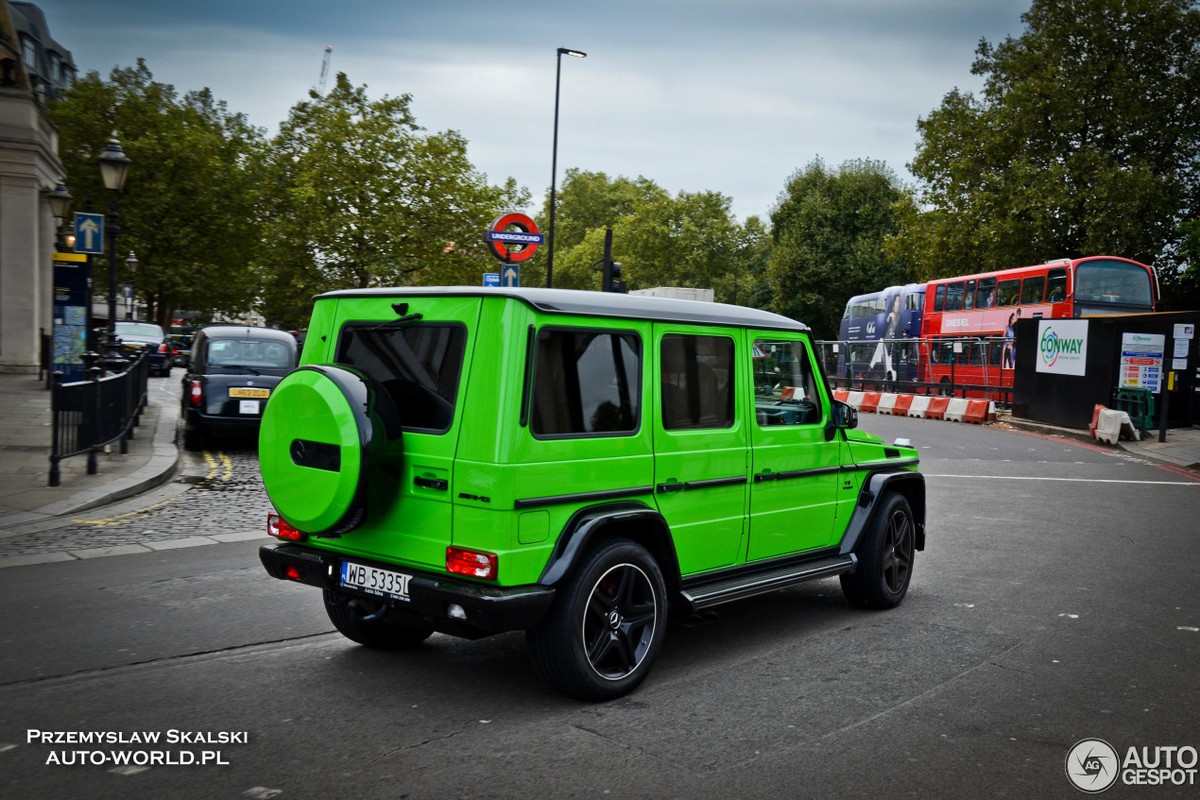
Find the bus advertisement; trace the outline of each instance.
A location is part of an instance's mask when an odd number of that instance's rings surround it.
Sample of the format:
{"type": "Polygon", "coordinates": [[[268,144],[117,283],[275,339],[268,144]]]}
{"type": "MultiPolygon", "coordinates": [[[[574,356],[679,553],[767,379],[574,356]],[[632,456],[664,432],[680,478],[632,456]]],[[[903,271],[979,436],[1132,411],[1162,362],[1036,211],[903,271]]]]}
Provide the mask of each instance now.
{"type": "Polygon", "coordinates": [[[919,379],[916,340],[920,336],[925,285],[915,284],[889,287],[881,291],[852,297],[847,304],[840,326],[839,339],[846,345],[838,351],[837,373],[859,379],[872,379],[891,384],[919,379]]]}
{"type": "Polygon", "coordinates": [[[1076,259],[1063,259],[1038,265],[934,280],[850,298],[839,333],[849,352],[846,361],[839,352],[839,374],[867,380],[908,381],[935,387],[965,386],[976,387],[968,395],[989,396],[988,388],[1011,389],[1015,358],[1014,325],[1021,318],[1068,319],[1113,314],[1154,312],[1158,299],[1157,277],[1152,267],[1127,259],[1109,256],[1095,256],[1076,259]],[[889,332],[891,312],[878,312],[878,307],[897,309],[897,301],[902,309],[918,308],[919,323],[896,315],[900,322],[889,332]],[[893,343],[888,360],[884,342],[893,343]]]}

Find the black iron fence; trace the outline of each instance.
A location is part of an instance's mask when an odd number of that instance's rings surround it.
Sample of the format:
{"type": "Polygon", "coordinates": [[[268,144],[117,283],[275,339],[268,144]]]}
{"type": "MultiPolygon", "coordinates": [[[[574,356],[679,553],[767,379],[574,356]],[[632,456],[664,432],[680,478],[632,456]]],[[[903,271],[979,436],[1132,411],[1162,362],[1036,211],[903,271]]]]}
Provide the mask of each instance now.
{"type": "Polygon", "coordinates": [[[981,398],[995,401],[1001,405],[1011,405],[1014,370],[1013,340],[1000,337],[941,337],[934,339],[904,339],[869,341],[817,341],[817,351],[831,389],[842,388],[853,391],[872,391],[981,398]]]}
{"type": "Polygon", "coordinates": [[[60,460],[87,453],[87,474],[97,474],[97,454],[106,446],[119,441],[120,453],[125,454],[146,403],[149,371],[148,356],[140,353],[124,371],[106,374],[95,364],[96,354],[84,355],[87,380],[67,383],[61,383],[62,372],[54,372],[51,388],[52,448],[50,459],[49,486],[60,485],[60,460]]]}

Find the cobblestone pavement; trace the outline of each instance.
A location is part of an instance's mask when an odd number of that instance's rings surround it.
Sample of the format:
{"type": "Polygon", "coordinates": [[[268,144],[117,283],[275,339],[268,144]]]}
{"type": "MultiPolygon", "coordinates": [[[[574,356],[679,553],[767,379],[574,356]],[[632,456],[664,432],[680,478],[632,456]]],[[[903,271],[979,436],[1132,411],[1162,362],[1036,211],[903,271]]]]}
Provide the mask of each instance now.
{"type": "Polygon", "coordinates": [[[197,453],[185,453],[177,479],[161,488],[125,502],[86,511],[74,517],[20,531],[7,532],[0,540],[0,567],[34,563],[179,548],[265,536],[266,515],[272,510],[261,481],[255,444],[252,439],[210,442],[210,449],[197,453]]]}

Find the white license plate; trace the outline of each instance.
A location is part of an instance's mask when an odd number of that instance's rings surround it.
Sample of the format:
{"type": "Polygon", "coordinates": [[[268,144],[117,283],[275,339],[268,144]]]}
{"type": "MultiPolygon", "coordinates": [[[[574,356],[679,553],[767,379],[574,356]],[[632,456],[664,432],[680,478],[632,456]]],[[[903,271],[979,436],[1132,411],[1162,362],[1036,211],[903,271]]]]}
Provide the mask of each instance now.
{"type": "Polygon", "coordinates": [[[261,412],[261,400],[239,400],[239,414],[244,415],[259,415],[261,412]]]}
{"type": "Polygon", "coordinates": [[[409,583],[411,576],[402,573],[381,569],[346,561],[341,564],[340,585],[360,590],[373,595],[400,600],[409,600],[409,583]]]}

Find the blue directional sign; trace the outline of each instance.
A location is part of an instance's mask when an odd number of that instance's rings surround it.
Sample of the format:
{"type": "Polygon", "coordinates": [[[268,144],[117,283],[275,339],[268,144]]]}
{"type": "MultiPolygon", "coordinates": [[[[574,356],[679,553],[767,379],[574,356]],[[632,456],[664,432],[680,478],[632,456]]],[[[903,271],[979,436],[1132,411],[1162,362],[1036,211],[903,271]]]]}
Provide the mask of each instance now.
{"type": "Polygon", "coordinates": [[[104,253],[104,214],[96,213],[75,212],[74,216],[75,240],[74,252],[78,253],[98,255],[104,253]]]}
{"type": "Polygon", "coordinates": [[[500,287],[500,273],[483,273],[483,287],[500,287]]]}
{"type": "Polygon", "coordinates": [[[506,288],[515,288],[520,286],[520,270],[518,266],[513,264],[507,264],[503,266],[501,274],[501,285],[506,288]]]}

